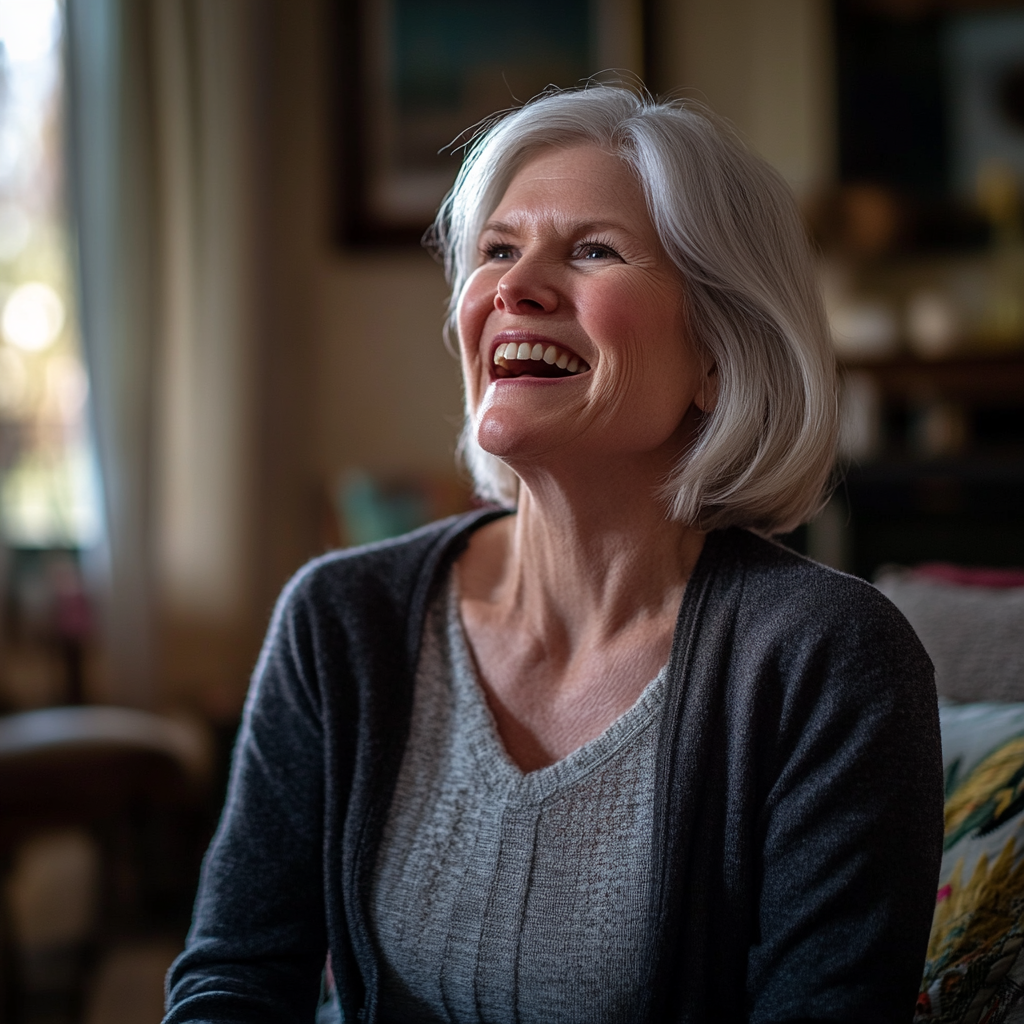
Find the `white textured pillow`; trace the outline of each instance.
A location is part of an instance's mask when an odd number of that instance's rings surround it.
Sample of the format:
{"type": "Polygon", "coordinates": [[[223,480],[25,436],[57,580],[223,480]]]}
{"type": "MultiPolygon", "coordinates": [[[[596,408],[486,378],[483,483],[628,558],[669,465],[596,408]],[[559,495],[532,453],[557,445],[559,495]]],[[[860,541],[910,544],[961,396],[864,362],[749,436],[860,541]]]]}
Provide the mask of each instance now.
{"type": "Polygon", "coordinates": [[[991,701],[1024,701],[1024,587],[1000,588],[955,585],[921,578],[906,570],[888,570],[880,576],[875,585],[902,611],[914,628],[935,665],[937,689],[940,695],[958,702],[991,701]]]}

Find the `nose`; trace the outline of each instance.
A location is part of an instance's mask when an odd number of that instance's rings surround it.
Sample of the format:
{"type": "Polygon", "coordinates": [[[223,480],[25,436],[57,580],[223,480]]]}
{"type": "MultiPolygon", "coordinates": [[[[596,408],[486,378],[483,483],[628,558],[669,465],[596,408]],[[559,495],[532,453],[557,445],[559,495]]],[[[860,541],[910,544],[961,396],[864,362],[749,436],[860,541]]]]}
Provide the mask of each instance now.
{"type": "Polygon", "coordinates": [[[558,293],[550,276],[541,260],[522,257],[501,277],[497,287],[494,303],[496,309],[522,315],[551,312],[558,306],[558,293]]]}

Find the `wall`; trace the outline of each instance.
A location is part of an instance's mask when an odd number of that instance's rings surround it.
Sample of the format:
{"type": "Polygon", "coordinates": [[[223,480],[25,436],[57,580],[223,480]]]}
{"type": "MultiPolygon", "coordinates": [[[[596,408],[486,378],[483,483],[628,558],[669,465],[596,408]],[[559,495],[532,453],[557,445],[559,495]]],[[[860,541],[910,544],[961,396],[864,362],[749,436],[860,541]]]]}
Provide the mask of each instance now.
{"type": "Polygon", "coordinates": [[[828,182],[834,173],[835,139],[831,52],[830,4],[825,0],[667,0],[659,10],[662,25],[655,54],[660,89],[680,91],[702,101],[735,124],[752,147],[774,164],[800,194],[811,192],[828,182]]]}
{"type": "Polygon", "coordinates": [[[394,254],[328,254],[321,272],[322,304],[324,332],[318,383],[318,470],[329,483],[342,467],[354,464],[387,473],[422,471],[444,474],[452,471],[455,440],[461,416],[459,364],[442,343],[442,328],[446,313],[447,289],[440,269],[425,253],[414,251],[394,254]]]}

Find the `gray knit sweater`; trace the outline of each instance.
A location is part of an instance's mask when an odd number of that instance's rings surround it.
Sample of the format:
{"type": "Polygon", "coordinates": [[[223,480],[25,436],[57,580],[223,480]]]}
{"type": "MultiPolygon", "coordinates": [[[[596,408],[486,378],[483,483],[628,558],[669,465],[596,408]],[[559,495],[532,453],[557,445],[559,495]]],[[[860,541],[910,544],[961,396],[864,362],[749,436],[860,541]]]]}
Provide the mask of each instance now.
{"type": "MultiPolygon", "coordinates": [[[[912,1015],[933,910],[942,836],[942,782],[937,707],[930,663],[912,630],[891,604],[868,584],[815,565],[744,530],[710,533],[684,594],[669,660],[666,708],[658,738],[648,920],[658,940],[634,1021],[773,1024],[817,1021],[906,1024],[912,1015]]],[[[428,603],[485,512],[437,524],[395,541],[323,557],[300,572],[281,597],[254,678],[239,736],[225,811],[207,857],[186,949],[168,974],[168,1024],[188,1022],[311,1022],[328,950],[346,1022],[378,1023],[382,964],[367,918],[373,873],[409,730],[416,668],[428,603]]]]}
{"type": "Polygon", "coordinates": [[[630,709],[600,735],[550,766],[524,774],[505,753],[481,688],[461,624],[454,579],[428,610],[418,668],[410,734],[376,865],[370,915],[382,963],[381,1015],[394,1024],[474,1024],[512,1020],[525,1024],[586,1021],[590,1024],[620,1024],[641,1004],[646,965],[653,959],[655,938],[648,913],[658,725],[664,708],[667,673],[661,671],[630,709]]]}

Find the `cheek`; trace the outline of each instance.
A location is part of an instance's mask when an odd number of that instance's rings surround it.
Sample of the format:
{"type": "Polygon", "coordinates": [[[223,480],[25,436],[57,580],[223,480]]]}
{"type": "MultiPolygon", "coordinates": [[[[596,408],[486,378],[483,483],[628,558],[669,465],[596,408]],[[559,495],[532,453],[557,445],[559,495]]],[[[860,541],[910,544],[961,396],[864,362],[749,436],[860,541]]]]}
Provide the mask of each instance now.
{"type": "Polygon", "coordinates": [[[607,373],[600,376],[599,408],[603,406],[609,417],[626,417],[641,433],[659,436],[675,430],[692,402],[699,375],[697,361],[686,338],[684,310],[677,291],[638,287],[606,290],[601,296],[595,295],[589,311],[589,321],[595,333],[600,333],[606,342],[607,373]]]}
{"type": "Polygon", "coordinates": [[[629,374],[674,373],[680,360],[686,360],[685,324],[681,302],[675,293],[665,294],[658,288],[626,285],[614,288],[596,289],[589,299],[584,315],[591,335],[607,346],[605,356],[615,365],[617,371],[629,374]]]}
{"type": "Polygon", "coordinates": [[[464,367],[479,355],[479,341],[488,316],[493,311],[497,282],[491,281],[481,267],[470,277],[464,289],[457,308],[457,324],[464,367]]]}

